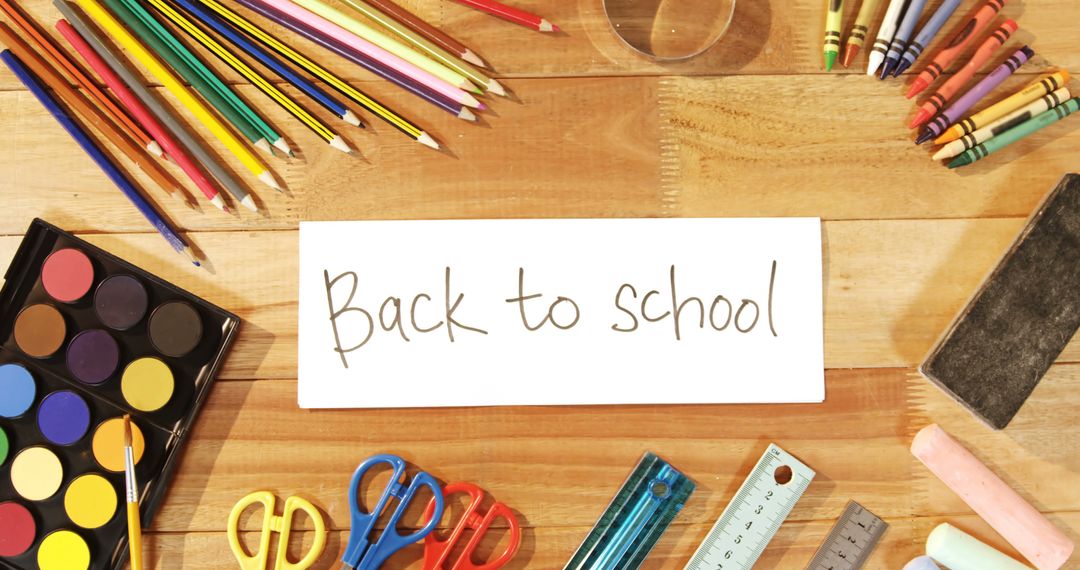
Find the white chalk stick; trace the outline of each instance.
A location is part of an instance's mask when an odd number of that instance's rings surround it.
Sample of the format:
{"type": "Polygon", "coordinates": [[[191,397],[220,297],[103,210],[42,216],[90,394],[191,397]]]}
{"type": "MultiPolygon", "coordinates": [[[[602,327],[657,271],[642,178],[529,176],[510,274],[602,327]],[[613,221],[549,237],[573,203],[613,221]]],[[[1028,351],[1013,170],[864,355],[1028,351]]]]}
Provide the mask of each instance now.
{"type": "Polygon", "coordinates": [[[1030,568],[947,523],[943,523],[937,526],[929,535],[926,545],[926,554],[952,570],[1030,570],[1030,568]]]}
{"type": "Polygon", "coordinates": [[[941,570],[939,566],[928,556],[920,556],[907,563],[903,568],[903,570],[941,570]]]}
{"type": "MultiPolygon", "coordinates": [[[[1019,552],[1039,570],[1058,570],[1072,554],[1074,546],[1071,540],[973,455],[938,426],[933,423],[921,430],[912,441],[911,452],[1019,552]]],[[[949,566],[944,560],[933,557],[949,566]]]]}

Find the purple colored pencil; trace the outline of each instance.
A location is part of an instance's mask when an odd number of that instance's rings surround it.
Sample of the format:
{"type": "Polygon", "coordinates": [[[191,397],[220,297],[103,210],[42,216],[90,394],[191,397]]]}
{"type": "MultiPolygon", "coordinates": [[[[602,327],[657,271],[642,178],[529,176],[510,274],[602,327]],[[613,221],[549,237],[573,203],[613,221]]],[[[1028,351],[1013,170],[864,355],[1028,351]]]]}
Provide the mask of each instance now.
{"type": "Polygon", "coordinates": [[[330,38],[285,14],[254,0],[237,0],[238,3],[283,26],[334,53],[403,88],[417,96],[457,116],[462,115],[463,105],[462,105],[389,67],[358,52],[330,38]]]}
{"type": "Polygon", "coordinates": [[[963,115],[1024,64],[1035,54],[1027,45],[1018,50],[986,77],[954,102],[927,125],[916,143],[920,144],[936,138],[946,131],[949,126],[961,119],[963,115]]]}

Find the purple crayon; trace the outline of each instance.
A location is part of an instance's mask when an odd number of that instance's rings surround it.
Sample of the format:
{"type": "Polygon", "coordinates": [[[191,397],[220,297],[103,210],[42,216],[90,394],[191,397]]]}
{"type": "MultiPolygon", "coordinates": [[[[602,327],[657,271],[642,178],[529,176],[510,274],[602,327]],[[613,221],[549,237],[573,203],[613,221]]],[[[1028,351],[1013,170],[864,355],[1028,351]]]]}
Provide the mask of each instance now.
{"type": "Polygon", "coordinates": [[[928,123],[915,143],[922,144],[938,137],[947,130],[949,126],[962,118],[964,114],[1011,75],[1034,55],[1034,51],[1026,45],[1018,50],[986,77],[954,102],[934,119],[928,123]]]}

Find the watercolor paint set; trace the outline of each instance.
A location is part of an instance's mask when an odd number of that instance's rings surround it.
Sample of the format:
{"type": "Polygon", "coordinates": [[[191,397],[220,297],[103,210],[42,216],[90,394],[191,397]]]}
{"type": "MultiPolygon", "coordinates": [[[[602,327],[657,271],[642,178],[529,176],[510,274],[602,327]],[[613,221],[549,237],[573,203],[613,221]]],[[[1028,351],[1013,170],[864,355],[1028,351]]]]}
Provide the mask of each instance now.
{"type": "Polygon", "coordinates": [[[239,318],[41,220],[34,220],[8,268],[0,299],[0,568],[119,569],[127,559],[127,525],[124,507],[124,457],[122,416],[131,414],[142,520],[147,526],[161,502],[191,428],[238,329],[239,318]]]}

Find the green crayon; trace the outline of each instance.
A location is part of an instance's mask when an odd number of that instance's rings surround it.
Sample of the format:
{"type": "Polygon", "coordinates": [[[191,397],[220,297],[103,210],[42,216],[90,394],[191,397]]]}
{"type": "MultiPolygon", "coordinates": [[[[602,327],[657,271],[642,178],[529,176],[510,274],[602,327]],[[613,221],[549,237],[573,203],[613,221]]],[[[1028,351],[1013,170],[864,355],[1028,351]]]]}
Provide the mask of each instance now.
{"type": "Polygon", "coordinates": [[[841,39],[841,30],[843,14],[843,0],[826,0],[826,8],[827,12],[823,53],[825,61],[825,65],[827,72],[832,70],[838,57],[841,39]]]}
{"type": "Polygon", "coordinates": [[[1005,147],[1065,118],[1080,109],[1080,98],[1073,98],[1052,109],[1042,113],[1023,123],[961,154],[948,164],[949,169],[953,169],[971,164],[1005,147]]]}

